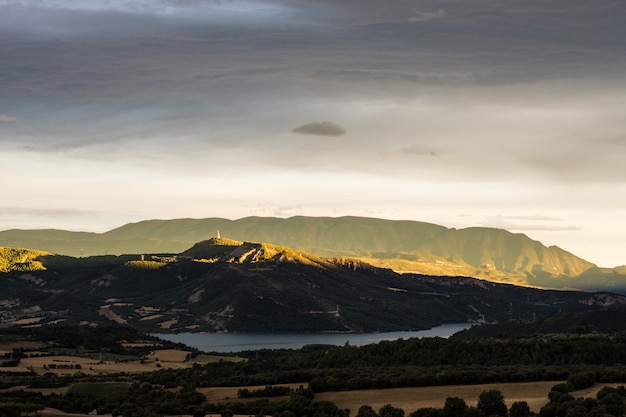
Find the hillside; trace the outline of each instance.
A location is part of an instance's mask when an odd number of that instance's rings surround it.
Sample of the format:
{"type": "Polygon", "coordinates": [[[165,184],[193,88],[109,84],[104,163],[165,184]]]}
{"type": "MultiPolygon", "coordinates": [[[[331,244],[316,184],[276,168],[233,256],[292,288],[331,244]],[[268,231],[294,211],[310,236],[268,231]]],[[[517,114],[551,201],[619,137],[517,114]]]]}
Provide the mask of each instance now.
{"type": "Polygon", "coordinates": [[[626,303],[626,297],[612,294],[563,291],[550,291],[499,284],[464,277],[437,277],[413,274],[400,274],[348,258],[323,258],[301,251],[265,243],[239,242],[231,239],[214,238],[197,244],[179,254],[101,256],[78,258],[25,251],[37,262],[31,269],[23,268],[0,273],[3,289],[0,305],[0,317],[4,325],[38,325],[61,322],[122,323],[150,332],[183,331],[312,332],[331,331],[363,332],[424,329],[446,323],[474,321],[500,321],[512,318],[527,319],[544,317],[560,312],[581,312],[626,303]]]}
{"type": "Polygon", "coordinates": [[[491,281],[549,288],[596,290],[606,290],[626,293],[626,272],[624,268],[601,268],[555,246],[547,247],[523,234],[515,234],[501,229],[483,228],[450,229],[442,226],[414,221],[397,221],[357,217],[298,217],[285,218],[251,217],[235,220],[217,218],[199,219],[152,220],[129,224],[102,234],[51,230],[12,230],[0,232],[0,245],[15,247],[28,247],[74,257],[113,254],[180,253],[198,242],[216,235],[218,231],[232,239],[267,242],[324,257],[355,257],[371,264],[396,271],[448,276],[470,276],[491,281]]]}
{"type": "Polygon", "coordinates": [[[481,326],[476,326],[458,333],[453,337],[460,338],[481,338],[510,336],[511,337],[530,336],[538,334],[557,334],[561,333],[588,334],[596,332],[607,334],[617,334],[621,332],[626,332],[626,305],[621,305],[601,310],[575,313],[563,313],[531,321],[511,321],[481,326]]]}

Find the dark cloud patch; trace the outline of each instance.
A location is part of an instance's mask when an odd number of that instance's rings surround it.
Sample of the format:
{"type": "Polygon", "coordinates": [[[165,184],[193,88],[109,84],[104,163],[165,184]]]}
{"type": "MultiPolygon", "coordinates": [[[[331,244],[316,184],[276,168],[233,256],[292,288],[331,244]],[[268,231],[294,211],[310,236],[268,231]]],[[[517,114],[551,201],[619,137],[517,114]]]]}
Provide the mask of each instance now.
{"type": "Polygon", "coordinates": [[[328,121],[323,121],[321,122],[314,122],[303,125],[296,128],[292,130],[293,133],[305,135],[311,135],[333,137],[339,137],[344,135],[348,132],[342,126],[336,123],[328,121]]]}
{"type": "Polygon", "coordinates": [[[426,156],[435,157],[440,156],[441,152],[429,147],[421,145],[412,145],[400,149],[400,152],[403,154],[421,156],[426,156]]]}
{"type": "Polygon", "coordinates": [[[412,1],[399,0],[390,4],[374,1],[281,0],[263,1],[148,1],[76,2],[53,0],[20,2],[23,6],[0,5],[0,33],[6,41],[0,45],[1,95],[13,97],[58,97],[68,101],[165,100],[207,97],[214,103],[272,96],[291,97],[291,91],[303,89],[333,96],[362,90],[365,94],[417,94],[413,89],[425,86],[497,86],[529,83],[569,76],[620,77],[624,75],[624,7],[618,2],[601,0],[591,3],[560,0],[536,5],[517,0],[503,5],[496,1],[466,2],[426,0],[417,9],[412,1]]]}
{"type": "Polygon", "coordinates": [[[445,9],[439,9],[435,11],[421,11],[415,7],[414,11],[414,15],[407,20],[410,22],[421,22],[433,19],[441,18],[445,16],[445,9]]]}

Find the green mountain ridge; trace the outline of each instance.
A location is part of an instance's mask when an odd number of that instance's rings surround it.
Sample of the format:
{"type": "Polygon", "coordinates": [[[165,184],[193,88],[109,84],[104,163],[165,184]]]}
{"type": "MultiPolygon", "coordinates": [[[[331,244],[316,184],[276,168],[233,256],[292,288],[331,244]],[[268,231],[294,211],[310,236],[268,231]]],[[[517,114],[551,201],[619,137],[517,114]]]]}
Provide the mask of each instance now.
{"type": "Polygon", "coordinates": [[[515,318],[527,320],[551,315],[557,312],[582,312],[626,303],[626,296],[616,294],[545,290],[488,282],[466,277],[441,277],[411,274],[399,274],[389,269],[378,268],[353,258],[325,258],[287,247],[257,242],[242,242],[220,237],[197,243],[180,254],[110,255],[78,258],[21,249],[1,248],[7,258],[34,261],[31,267],[11,268],[0,274],[3,290],[0,300],[0,323],[5,326],[37,326],[59,322],[100,324],[114,322],[151,332],[211,331],[266,332],[362,332],[424,329],[446,323],[474,321],[499,321],[515,318]]]}
{"type": "Polygon", "coordinates": [[[472,227],[458,230],[424,222],[391,220],[357,217],[311,217],[297,216],[284,219],[269,217],[250,217],[234,220],[219,218],[195,219],[149,220],[128,224],[104,233],[68,232],[56,230],[12,230],[0,232],[0,245],[16,247],[28,247],[76,257],[107,254],[180,253],[196,243],[217,235],[218,229],[224,236],[241,241],[267,242],[324,257],[348,257],[359,258],[368,263],[398,271],[450,276],[464,275],[491,281],[550,288],[617,291],[626,293],[626,268],[601,268],[555,246],[547,247],[523,234],[509,232],[502,229],[472,227]]]}

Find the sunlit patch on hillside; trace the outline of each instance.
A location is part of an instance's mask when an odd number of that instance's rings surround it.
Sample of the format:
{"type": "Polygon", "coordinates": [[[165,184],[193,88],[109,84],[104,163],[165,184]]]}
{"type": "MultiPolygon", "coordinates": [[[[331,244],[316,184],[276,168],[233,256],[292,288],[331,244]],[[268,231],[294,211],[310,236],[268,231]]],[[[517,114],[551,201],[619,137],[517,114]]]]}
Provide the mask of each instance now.
{"type": "Polygon", "coordinates": [[[160,268],[168,264],[165,262],[156,261],[140,260],[134,260],[132,261],[127,261],[124,265],[130,268],[148,270],[154,270],[160,268]]]}
{"type": "Polygon", "coordinates": [[[36,258],[43,256],[50,256],[54,254],[47,252],[20,248],[0,247],[0,272],[11,272],[15,271],[22,272],[42,270],[46,270],[44,264],[36,258]]]}

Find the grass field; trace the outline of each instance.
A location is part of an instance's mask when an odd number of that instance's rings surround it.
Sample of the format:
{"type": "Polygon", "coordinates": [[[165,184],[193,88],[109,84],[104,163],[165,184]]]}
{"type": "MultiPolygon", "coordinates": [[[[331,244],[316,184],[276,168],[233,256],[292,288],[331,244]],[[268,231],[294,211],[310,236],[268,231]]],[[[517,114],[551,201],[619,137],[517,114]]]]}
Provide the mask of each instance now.
{"type": "MultiPolygon", "coordinates": [[[[363,405],[370,405],[376,411],[387,404],[404,409],[407,415],[418,409],[427,407],[442,408],[447,397],[459,397],[464,399],[468,405],[476,406],[480,393],[486,390],[496,389],[503,392],[507,406],[516,401],[527,401],[532,411],[539,412],[540,408],[548,402],[547,396],[551,388],[555,385],[566,381],[543,381],[538,382],[444,386],[346,391],[319,393],[315,395],[315,401],[332,401],[340,408],[350,410],[352,416],[356,415],[359,407],[363,405]]],[[[241,388],[247,388],[252,391],[264,388],[264,386],[251,387],[221,387],[201,388],[197,389],[206,396],[208,402],[238,401],[236,392],[241,388]]],[[[573,392],[573,396],[595,397],[598,390],[605,384],[584,390],[573,392]]],[[[305,384],[285,384],[294,389],[305,384]]]]}
{"type": "Polygon", "coordinates": [[[548,402],[547,396],[551,387],[565,381],[549,381],[547,382],[513,383],[499,384],[487,384],[456,386],[445,386],[406,388],[375,390],[366,390],[343,392],[320,393],[316,395],[316,400],[325,400],[334,402],[340,408],[350,410],[352,416],[356,415],[358,408],[362,405],[369,405],[376,411],[387,404],[403,409],[407,415],[420,408],[443,408],[446,397],[458,397],[464,399],[468,405],[475,406],[480,393],[486,390],[496,389],[501,391],[504,395],[507,406],[516,401],[527,401],[532,411],[539,412],[540,408],[548,402]]]}
{"type": "MultiPolygon", "coordinates": [[[[39,374],[50,372],[62,375],[70,375],[80,372],[88,375],[127,372],[132,373],[153,371],[159,368],[179,369],[191,367],[194,361],[186,361],[189,355],[188,351],[169,349],[157,350],[146,360],[142,361],[138,359],[125,361],[117,360],[109,360],[104,356],[102,362],[98,359],[69,355],[62,355],[22,358],[18,367],[12,369],[25,371],[30,369],[39,374]]],[[[203,361],[208,361],[205,357],[203,361]]]]}
{"type": "MultiPolygon", "coordinates": [[[[238,390],[244,388],[248,389],[250,391],[254,391],[262,389],[266,387],[266,385],[262,385],[260,386],[230,387],[219,387],[199,388],[195,389],[205,395],[207,402],[219,403],[233,400],[234,399],[238,399],[238,390]]],[[[301,386],[307,387],[308,383],[293,383],[291,384],[276,384],[276,386],[287,386],[294,390],[295,390],[301,386]]],[[[275,401],[284,398],[288,399],[288,395],[284,397],[275,397],[270,399],[270,401],[275,401]]],[[[241,401],[253,401],[257,398],[251,399],[241,399],[241,401]]]]}
{"type": "MultiPolygon", "coordinates": [[[[360,405],[369,405],[376,411],[387,404],[404,409],[406,415],[420,408],[443,408],[446,398],[451,397],[463,398],[468,405],[476,407],[478,398],[481,392],[493,389],[500,390],[503,394],[508,408],[515,401],[526,401],[529,405],[531,410],[538,413],[543,406],[548,403],[548,393],[553,386],[566,381],[543,381],[537,382],[465,385],[459,386],[443,386],[351,391],[322,393],[316,394],[315,399],[320,401],[325,400],[334,402],[340,408],[350,410],[350,415],[355,416],[360,405]]],[[[592,387],[569,393],[574,397],[589,397],[594,398],[601,388],[607,386],[615,387],[623,384],[597,384],[592,387]]]]}
{"type": "MultiPolygon", "coordinates": [[[[52,373],[59,375],[72,375],[80,372],[87,375],[118,373],[122,372],[133,373],[154,371],[160,368],[171,369],[189,368],[195,363],[202,364],[221,361],[243,361],[243,358],[202,354],[192,358],[189,351],[174,349],[156,349],[143,361],[133,356],[125,355],[114,355],[107,353],[102,355],[100,360],[98,352],[83,352],[78,350],[66,349],[55,355],[43,356],[45,352],[38,352],[41,356],[22,358],[18,366],[9,368],[0,367],[0,373],[4,368],[11,371],[24,372],[33,371],[39,374],[52,373]]],[[[11,352],[6,347],[2,350],[0,346],[0,352],[11,352]]],[[[4,363],[0,359],[0,364],[4,363]]]]}

